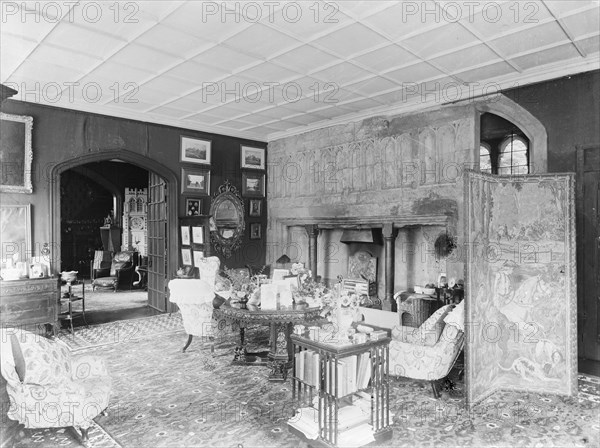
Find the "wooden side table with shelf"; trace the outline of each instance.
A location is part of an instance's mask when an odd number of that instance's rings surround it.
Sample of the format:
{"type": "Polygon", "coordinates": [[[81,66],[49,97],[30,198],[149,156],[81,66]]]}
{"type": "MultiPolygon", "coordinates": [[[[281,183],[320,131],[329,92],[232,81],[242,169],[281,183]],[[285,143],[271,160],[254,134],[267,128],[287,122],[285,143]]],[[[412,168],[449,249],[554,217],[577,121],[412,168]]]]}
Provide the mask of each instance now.
{"type": "Polygon", "coordinates": [[[85,315],[85,282],[83,279],[71,282],[67,282],[67,292],[61,295],[60,299],[60,313],[58,314],[58,318],[61,322],[66,320],[70,323],[71,333],[74,333],[73,320],[77,318],[82,318],[86,326],[88,325],[85,315]],[[81,286],[81,295],[77,295],[74,286],[81,286]],[[65,301],[68,307],[67,311],[62,311],[63,300],[65,301]],[[75,309],[73,306],[79,302],[81,303],[81,308],[75,309]]]}
{"type": "Polygon", "coordinates": [[[288,421],[288,430],[310,445],[329,447],[346,446],[364,446],[392,438],[389,404],[389,337],[365,342],[339,346],[315,341],[303,336],[292,335],[291,339],[294,347],[294,364],[292,380],[292,392],[297,414],[288,421]]]}

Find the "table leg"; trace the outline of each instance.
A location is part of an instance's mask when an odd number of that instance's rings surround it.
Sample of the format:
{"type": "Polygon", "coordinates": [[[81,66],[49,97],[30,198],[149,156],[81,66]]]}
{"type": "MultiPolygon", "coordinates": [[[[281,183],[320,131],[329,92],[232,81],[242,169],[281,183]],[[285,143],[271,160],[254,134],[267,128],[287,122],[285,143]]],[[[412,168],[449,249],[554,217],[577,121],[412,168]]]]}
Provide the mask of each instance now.
{"type": "Polygon", "coordinates": [[[235,349],[234,357],[234,361],[245,362],[246,362],[246,353],[247,353],[246,349],[245,332],[245,328],[242,326],[240,326],[240,341],[239,345],[235,349]]]}
{"type": "Polygon", "coordinates": [[[290,356],[289,352],[290,342],[291,324],[282,323],[282,324],[271,323],[271,350],[268,355],[271,360],[270,366],[271,370],[268,380],[271,381],[285,381],[287,378],[287,371],[290,365],[290,356]]]}

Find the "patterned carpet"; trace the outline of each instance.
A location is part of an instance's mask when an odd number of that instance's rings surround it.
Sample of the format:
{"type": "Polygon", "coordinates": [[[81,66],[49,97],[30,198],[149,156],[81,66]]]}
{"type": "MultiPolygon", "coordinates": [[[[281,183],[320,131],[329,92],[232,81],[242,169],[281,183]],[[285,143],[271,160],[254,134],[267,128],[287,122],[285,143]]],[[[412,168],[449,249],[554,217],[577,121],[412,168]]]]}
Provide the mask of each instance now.
{"type": "MultiPolygon", "coordinates": [[[[134,337],[86,349],[86,353],[101,355],[106,358],[113,378],[113,394],[108,416],[99,416],[95,421],[123,447],[291,447],[304,446],[297,437],[288,433],[286,422],[291,414],[291,383],[271,383],[266,380],[267,367],[231,365],[231,344],[221,344],[211,353],[210,344],[194,340],[186,353],[180,351],[187,338],[181,330],[134,337]]],[[[381,445],[389,447],[509,447],[520,446],[553,447],[599,446],[600,378],[579,375],[579,396],[571,398],[528,393],[497,393],[469,412],[463,406],[462,384],[457,382],[458,390],[442,392],[441,400],[433,399],[430,384],[404,379],[393,379],[390,394],[390,408],[393,413],[393,439],[381,445]]],[[[57,435],[58,430],[27,431],[16,447],[76,446],[77,442],[67,430],[57,435]]],[[[106,439],[91,440],[90,446],[106,447],[106,439]]]]}
{"type": "Polygon", "coordinates": [[[175,313],[171,314],[164,314],[143,318],[112,322],[107,324],[93,325],[86,327],[78,327],[72,334],[69,329],[61,329],[58,338],[67,344],[72,351],[94,347],[125,342],[126,341],[166,334],[182,330],[183,326],[180,313],[175,313]]]}

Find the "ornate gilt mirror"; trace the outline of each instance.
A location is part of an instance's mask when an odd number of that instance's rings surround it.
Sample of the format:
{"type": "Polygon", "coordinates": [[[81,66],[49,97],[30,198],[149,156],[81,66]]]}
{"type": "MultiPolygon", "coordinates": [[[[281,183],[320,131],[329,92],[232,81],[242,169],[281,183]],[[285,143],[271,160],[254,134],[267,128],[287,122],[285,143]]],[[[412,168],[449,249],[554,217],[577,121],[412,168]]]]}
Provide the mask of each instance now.
{"type": "Polygon", "coordinates": [[[215,250],[225,258],[229,258],[233,252],[240,247],[245,227],[243,202],[236,188],[227,180],[215,193],[210,209],[211,221],[211,241],[215,250]]]}

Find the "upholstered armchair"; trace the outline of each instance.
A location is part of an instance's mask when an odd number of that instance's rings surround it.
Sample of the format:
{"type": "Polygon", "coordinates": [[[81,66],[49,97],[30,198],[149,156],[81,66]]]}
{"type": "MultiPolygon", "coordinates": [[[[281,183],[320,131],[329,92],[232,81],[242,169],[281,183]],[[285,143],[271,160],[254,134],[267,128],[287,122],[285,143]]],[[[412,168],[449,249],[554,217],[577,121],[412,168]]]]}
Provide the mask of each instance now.
{"type": "Polygon", "coordinates": [[[135,268],[137,265],[138,253],[134,251],[123,251],[116,252],[111,261],[110,268],[101,268],[92,270],[92,286],[94,291],[97,287],[102,288],[112,289],[116,292],[120,285],[128,286],[128,290],[132,288],[133,282],[135,275],[135,268]]]}
{"type": "Polygon", "coordinates": [[[57,340],[52,340],[21,329],[4,328],[1,335],[0,347],[1,353],[1,372],[7,383],[6,387],[9,398],[7,414],[10,419],[18,421],[27,428],[74,427],[80,431],[84,442],[88,439],[88,429],[94,419],[107,408],[111,390],[111,379],[101,358],[88,355],[73,356],[65,344],[57,340]]]}
{"type": "Polygon", "coordinates": [[[218,324],[213,319],[213,301],[215,298],[215,286],[220,265],[220,260],[216,257],[209,257],[202,259],[199,268],[200,279],[174,279],[169,282],[169,300],[177,305],[181,312],[184,328],[188,336],[188,340],[183,349],[184,353],[191,343],[194,336],[208,339],[214,337],[214,329],[218,324]]]}
{"type": "Polygon", "coordinates": [[[440,394],[437,385],[437,381],[447,376],[452,368],[464,345],[464,314],[462,304],[456,311],[452,310],[453,305],[447,305],[440,308],[435,312],[418,328],[399,325],[392,330],[392,340],[390,344],[390,374],[414,379],[430,381],[435,399],[439,398],[440,394]],[[458,324],[462,320],[462,327],[458,324]]]}

